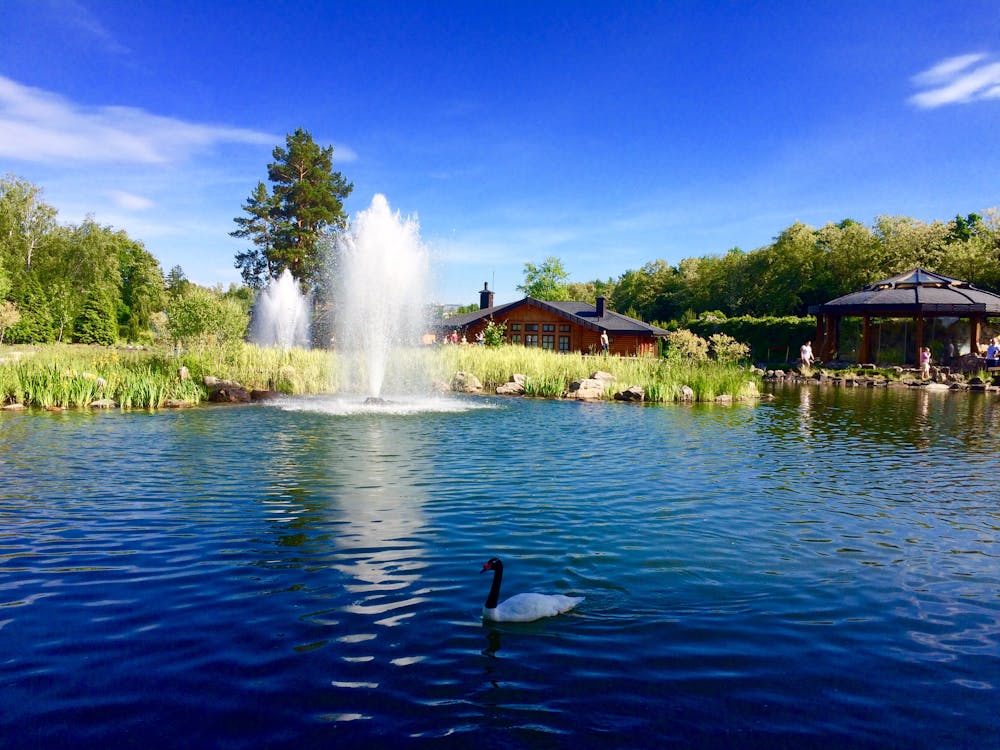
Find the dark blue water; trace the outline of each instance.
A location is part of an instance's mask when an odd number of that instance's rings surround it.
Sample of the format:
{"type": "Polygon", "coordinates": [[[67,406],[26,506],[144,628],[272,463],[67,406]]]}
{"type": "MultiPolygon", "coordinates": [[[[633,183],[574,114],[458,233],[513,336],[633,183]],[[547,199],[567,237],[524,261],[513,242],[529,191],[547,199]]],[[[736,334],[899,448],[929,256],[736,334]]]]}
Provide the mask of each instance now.
{"type": "Polygon", "coordinates": [[[370,413],[320,401],[165,413],[0,414],[0,747],[271,748],[430,746],[547,747],[822,747],[979,748],[1000,746],[1000,475],[1000,399],[983,394],[789,388],[759,407],[661,407],[510,400],[450,401],[445,411],[370,413]],[[504,595],[534,590],[587,596],[575,613],[528,625],[484,625],[479,614],[490,582],[479,568],[493,554],[505,559],[504,595]]]}

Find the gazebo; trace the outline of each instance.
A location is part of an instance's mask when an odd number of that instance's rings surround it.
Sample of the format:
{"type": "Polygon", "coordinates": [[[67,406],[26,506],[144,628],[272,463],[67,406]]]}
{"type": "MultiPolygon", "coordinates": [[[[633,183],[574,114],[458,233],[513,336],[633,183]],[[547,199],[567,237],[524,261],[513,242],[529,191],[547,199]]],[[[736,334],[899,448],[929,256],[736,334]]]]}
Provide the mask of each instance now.
{"type": "Polygon", "coordinates": [[[871,318],[876,317],[913,319],[915,323],[915,343],[917,352],[924,345],[925,321],[935,318],[960,318],[969,320],[970,354],[978,355],[983,322],[990,317],[1000,317],[1000,295],[976,288],[968,282],[948,277],[919,268],[870,284],[860,290],[808,309],[817,319],[817,331],[814,349],[820,361],[834,359],[840,348],[840,323],[843,317],[861,317],[862,323],[858,363],[872,362],[872,333],[871,318]]]}

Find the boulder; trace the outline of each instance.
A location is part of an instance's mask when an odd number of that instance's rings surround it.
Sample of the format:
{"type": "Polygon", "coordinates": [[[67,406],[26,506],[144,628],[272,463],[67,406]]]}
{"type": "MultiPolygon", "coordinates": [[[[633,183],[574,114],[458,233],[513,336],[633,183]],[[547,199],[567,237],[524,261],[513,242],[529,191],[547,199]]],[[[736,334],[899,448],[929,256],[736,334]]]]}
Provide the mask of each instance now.
{"type": "Polygon", "coordinates": [[[2,406],[3,410],[10,411],[18,411],[23,410],[26,408],[23,403],[18,402],[9,404],[2,406]]]}
{"type": "Polygon", "coordinates": [[[579,400],[600,400],[604,398],[606,387],[606,381],[601,379],[593,378],[585,378],[571,383],[567,392],[564,398],[579,400]]]}
{"type": "Polygon", "coordinates": [[[610,373],[602,371],[595,371],[590,375],[590,379],[599,380],[608,383],[612,383],[616,381],[616,379],[614,375],[610,373]]]}
{"type": "Polygon", "coordinates": [[[695,393],[691,387],[687,385],[682,385],[680,391],[680,399],[683,401],[693,401],[695,398],[695,393]]]}
{"type": "Polygon", "coordinates": [[[89,403],[90,408],[102,408],[109,409],[116,408],[117,405],[115,401],[109,398],[105,398],[101,399],[97,399],[89,403]]]}
{"type": "Polygon", "coordinates": [[[474,374],[469,372],[459,371],[453,377],[451,383],[451,390],[456,392],[463,393],[477,394],[482,392],[483,388],[482,384],[474,374]]]}
{"type": "Polygon", "coordinates": [[[282,395],[279,391],[271,389],[262,390],[254,389],[250,392],[251,400],[255,402],[262,401],[270,401],[281,397],[282,395]]]}
{"type": "Polygon", "coordinates": [[[209,402],[220,403],[249,403],[252,399],[249,391],[241,385],[236,383],[224,383],[210,392],[208,398],[209,402]]]}
{"type": "Polygon", "coordinates": [[[630,387],[614,394],[614,399],[619,401],[636,402],[640,402],[644,401],[644,389],[639,386],[630,386],[630,387]]]}
{"type": "Polygon", "coordinates": [[[525,391],[525,387],[523,383],[519,383],[513,380],[497,387],[496,391],[497,395],[502,395],[517,396],[524,395],[525,391]]]}
{"type": "Polygon", "coordinates": [[[204,385],[210,388],[219,385],[220,381],[217,377],[209,375],[204,375],[202,381],[204,385]]]}
{"type": "Polygon", "coordinates": [[[186,381],[191,380],[190,370],[185,366],[181,365],[178,369],[178,377],[180,381],[186,381]]]}
{"type": "Polygon", "coordinates": [[[188,408],[193,406],[194,404],[188,401],[177,399],[169,399],[164,402],[163,407],[166,408],[188,408]]]}

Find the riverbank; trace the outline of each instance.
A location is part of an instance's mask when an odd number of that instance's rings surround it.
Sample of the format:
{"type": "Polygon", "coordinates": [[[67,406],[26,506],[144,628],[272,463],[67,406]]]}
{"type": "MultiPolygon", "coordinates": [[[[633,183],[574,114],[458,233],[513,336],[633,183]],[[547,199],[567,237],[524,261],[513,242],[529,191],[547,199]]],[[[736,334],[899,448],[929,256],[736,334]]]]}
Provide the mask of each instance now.
{"type": "Polygon", "coordinates": [[[984,370],[965,373],[952,371],[949,367],[931,367],[928,378],[922,377],[918,368],[898,366],[878,368],[872,365],[844,365],[846,366],[824,368],[758,369],[764,383],[785,383],[876,388],[880,387],[927,388],[934,390],[1000,391],[1000,377],[984,370]]]}
{"type": "MultiPolygon", "coordinates": [[[[256,393],[300,395],[364,392],[367,381],[365,363],[324,350],[280,349],[243,344],[185,352],[140,348],[57,345],[0,348],[0,408],[98,408],[155,409],[191,406],[208,401],[219,389],[249,397],[256,393]]],[[[610,400],[627,391],[626,399],[649,402],[751,400],[759,396],[760,375],[735,364],[664,359],[564,354],[522,347],[451,346],[400,351],[385,382],[386,393],[419,375],[429,389],[452,390],[456,374],[463,373],[462,383],[479,383],[477,388],[461,386],[454,390],[492,394],[499,392],[546,398],[583,398],[578,385],[599,374],[600,386],[591,386],[587,398],[610,400]]]]}

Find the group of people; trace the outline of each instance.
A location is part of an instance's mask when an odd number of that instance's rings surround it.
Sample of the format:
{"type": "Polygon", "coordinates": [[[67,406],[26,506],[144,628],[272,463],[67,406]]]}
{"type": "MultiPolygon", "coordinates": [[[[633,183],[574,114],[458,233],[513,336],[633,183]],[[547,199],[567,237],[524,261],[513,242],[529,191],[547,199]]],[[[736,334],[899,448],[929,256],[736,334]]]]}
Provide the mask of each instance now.
{"type": "MultiPolygon", "coordinates": [[[[923,346],[919,352],[919,365],[921,378],[930,378],[931,353],[929,347],[923,346]]],[[[815,360],[812,349],[811,340],[804,343],[800,348],[800,362],[802,367],[811,367],[815,360]]],[[[987,354],[987,365],[989,365],[991,355],[1000,362],[1000,338],[995,338],[987,354]]],[[[954,344],[951,342],[951,352],[954,352],[954,344]]],[[[949,356],[954,356],[953,353],[949,356]]]]}

